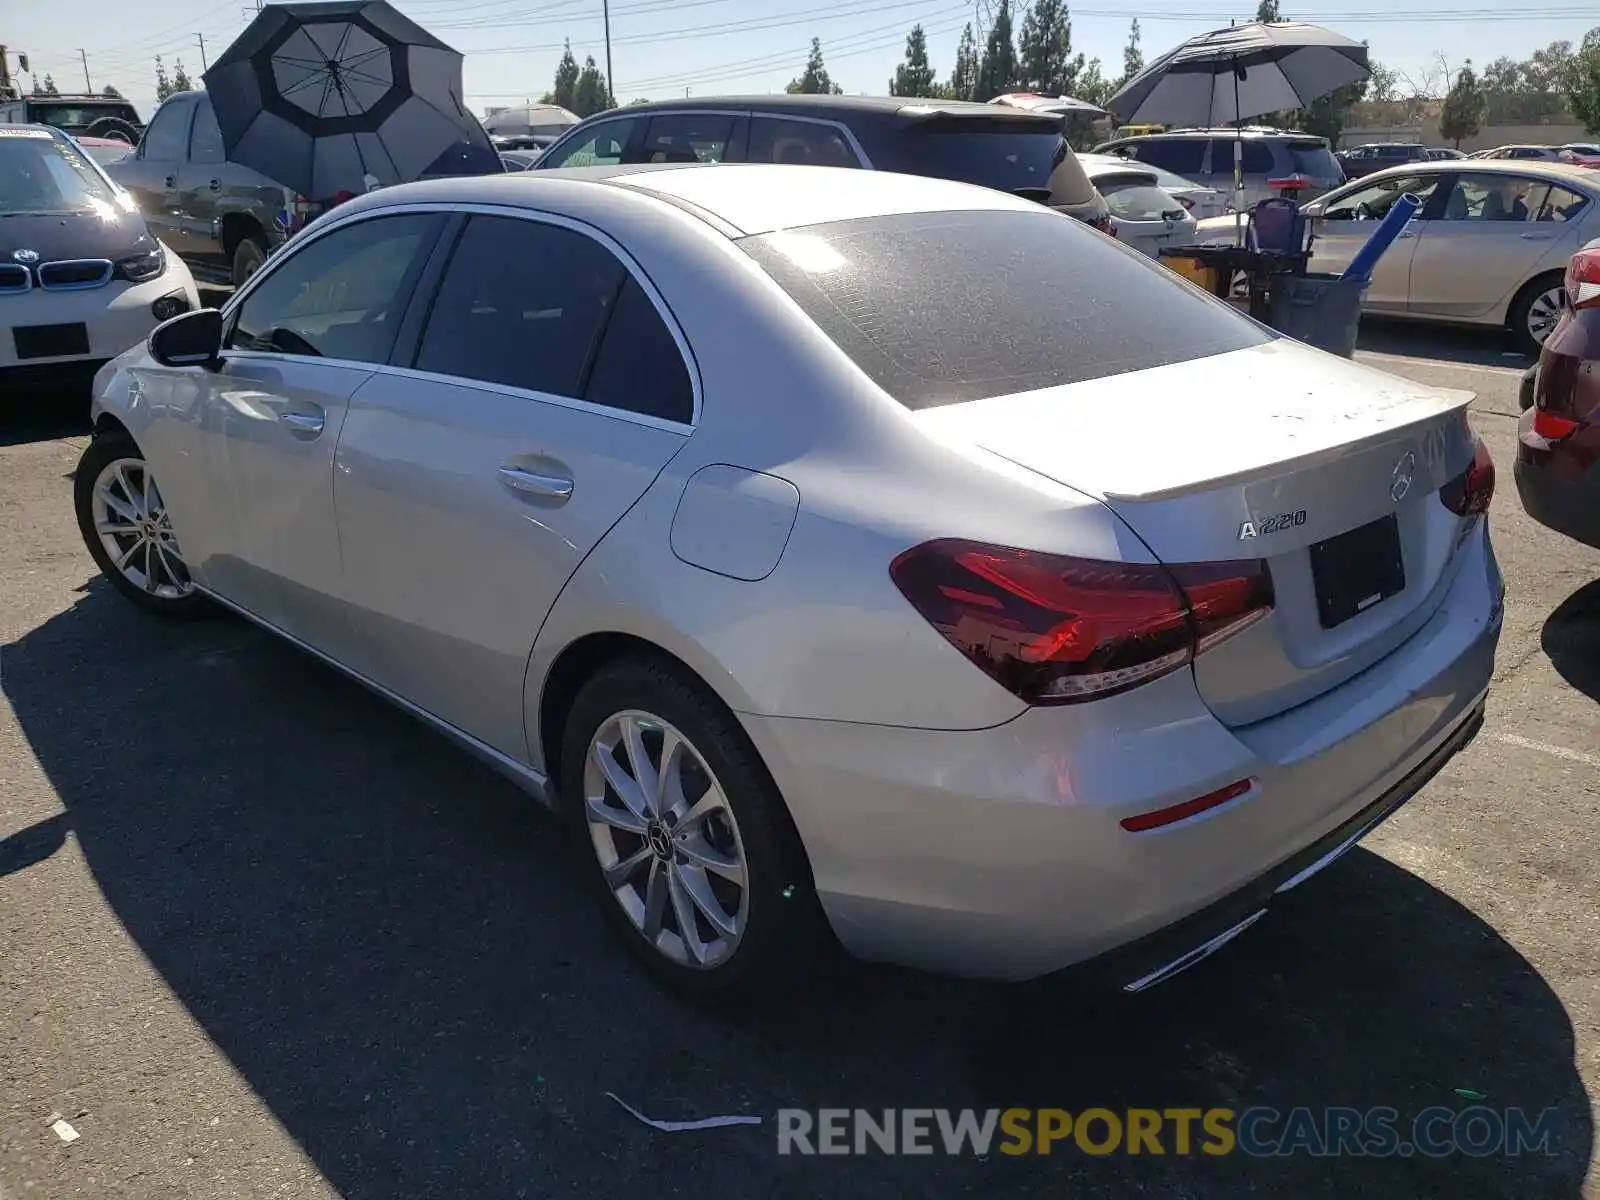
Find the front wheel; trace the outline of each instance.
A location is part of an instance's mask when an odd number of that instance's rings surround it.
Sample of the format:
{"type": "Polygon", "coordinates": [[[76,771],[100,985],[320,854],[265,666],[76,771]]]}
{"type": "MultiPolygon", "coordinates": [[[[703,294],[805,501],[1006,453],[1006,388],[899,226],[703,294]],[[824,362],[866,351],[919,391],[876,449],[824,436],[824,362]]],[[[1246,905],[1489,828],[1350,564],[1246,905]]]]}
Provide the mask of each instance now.
{"type": "Polygon", "coordinates": [[[74,477],[74,501],[79,528],[86,545],[100,571],[120,593],[147,610],[168,617],[188,617],[202,611],[206,602],[191,578],[161,490],[138,444],[124,432],[97,435],[82,455],[74,477]]]}
{"type": "Polygon", "coordinates": [[[605,667],[578,692],[565,727],[561,779],[573,833],[605,914],[631,951],[662,981],[689,998],[716,1002],[743,1001],[781,994],[801,982],[822,946],[820,917],[804,855],[782,799],[743,731],[724,707],[675,667],[653,659],[632,659],[605,667]]]}
{"type": "Polygon", "coordinates": [[[1508,315],[1509,332],[1518,351],[1532,357],[1538,357],[1545,340],[1560,319],[1562,307],[1563,272],[1548,272],[1529,282],[1514,300],[1508,315]]]}

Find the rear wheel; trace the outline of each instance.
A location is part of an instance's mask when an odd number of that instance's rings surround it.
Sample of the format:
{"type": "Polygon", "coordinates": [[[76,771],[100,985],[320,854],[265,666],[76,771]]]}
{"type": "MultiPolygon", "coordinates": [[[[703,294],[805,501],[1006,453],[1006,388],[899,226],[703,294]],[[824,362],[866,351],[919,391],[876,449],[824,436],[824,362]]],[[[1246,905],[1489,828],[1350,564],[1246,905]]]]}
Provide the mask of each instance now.
{"type": "Polygon", "coordinates": [[[233,285],[237,287],[241,286],[265,263],[266,249],[263,241],[258,235],[252,234],[241,239],[233,251],[231,273],[233,285]]]}
{"type": "Polygon", "coordinates": [[[561,777],[573,834],[604,913],[630,950],[664,983],[690,998],[717,1002],[744,1001],[778,994],[802,980],[820,948],[822,926],[803,853],[782,798],[734,717],[704,689],[668,663],[642,658],[607,665],[581,688],[566,722],[561,777]]]}
{"type": "Polygon", "coordinates": [[[85,131],[86,135],[125,143],[130,146],[136,145],[139,140],[139,133],[136,127],[129,122],[119,117],[105,117],[92,122],[85,131]]]}
{"type": "Polygon", "coordinates": [[[119,592],[145,609],[165,616],[186,617],[203,611],[207,602],[192,581],[161,490],[137,443],[125,433],[117,432],[97,435],[81,457],[74,479],[75,510],[83,539],[98,568],[119,592]]]}
{"type": "Polygon", "coordinates": [[[1508,314],[1508,325],[1514,344],[1519,351],[1533,357],[1537,357],[1547,336],[1554,328],[1561,315],[1561,292],[1564,277],[1562,272],[1556,271],[1539,276],[1525,285],[1513,302],[1508,314]]]}

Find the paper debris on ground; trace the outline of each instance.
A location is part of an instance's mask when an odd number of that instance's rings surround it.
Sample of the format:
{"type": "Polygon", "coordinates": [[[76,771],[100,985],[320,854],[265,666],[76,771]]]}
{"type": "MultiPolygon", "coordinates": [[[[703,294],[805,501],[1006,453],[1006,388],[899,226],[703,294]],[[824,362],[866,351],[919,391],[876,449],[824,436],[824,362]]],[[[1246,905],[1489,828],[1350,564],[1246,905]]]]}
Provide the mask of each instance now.
{"type": "Polygon", "coordinates": [[[70,1143],[76,1140],[81,1136],[72,1125],[63,1119],[56,1119],[50,1127],[64,1143],[70,1143]]]}
{"type": "Polygon", "coordinates": [[[603,1093],[642,1123],[662,1132],[683,1132],[735,1126],[761,1125],[764,1119],[760,1116],[730,1115],[715,1116],[686,1121],[659,1121],[646,1116],[612,1092],[603,1093]]]}

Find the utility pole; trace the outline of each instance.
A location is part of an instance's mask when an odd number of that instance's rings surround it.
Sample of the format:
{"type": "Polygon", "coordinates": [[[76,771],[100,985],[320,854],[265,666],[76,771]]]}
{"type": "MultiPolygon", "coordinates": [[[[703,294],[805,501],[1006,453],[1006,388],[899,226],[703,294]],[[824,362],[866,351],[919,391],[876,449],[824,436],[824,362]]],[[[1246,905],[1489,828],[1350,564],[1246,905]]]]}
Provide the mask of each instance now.
{"type": "Polygon", "coordinates": [[[93,94],[93,89],[88,68],[86,51],[80,48],[79,50],[80,56],[83,66],[86,88],[86,93],[93,94]]]}
{"type": "Polygon", "coordinates": [[[607,93],[611,106],[615,108],[615,97],[613,81],[610,28],[609,23],[609,0],[602,0],[604,24],[606,64],[606,71],[607,93]]]}
{"type": "Polygon", "coordinates": [[[208,69],[208,65],[205,47],[205,41],[203,33],[197,33],[196,36],[202,60],[202,69],[203,73],[208,69]]]}

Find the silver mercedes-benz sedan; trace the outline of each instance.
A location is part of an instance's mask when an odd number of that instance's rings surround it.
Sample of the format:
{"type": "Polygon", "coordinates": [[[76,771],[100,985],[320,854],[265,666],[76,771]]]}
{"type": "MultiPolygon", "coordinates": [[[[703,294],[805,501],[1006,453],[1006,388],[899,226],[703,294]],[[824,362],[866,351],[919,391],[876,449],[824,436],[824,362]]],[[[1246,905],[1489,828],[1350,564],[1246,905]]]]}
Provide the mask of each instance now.
{"type": "Polygon", "coordinates": [[[1494,467],[1466,421],[1468,394],[1423,387],[1282,339],[1115,241],[1031,201],[967,185],[881,173],[749,164],[540,172],[399,186],[350,201],[299,234],[225,306],[172,320],[97,377],[93,437],[76,474],[77,517],[91,554],[116,589],[157,614],[192,615],[220,602],[350,674],[517,778],[567,819],[601,904],[629,946],[670,984],[697,997],[733,998],[793,977],[833,938],[859,957],[1017,980],[1063,970],[1137,991],[1207,956],[1408,799],[1478,729],[1501,621],[1503,588],[1485,524],[1494,467]]]}

